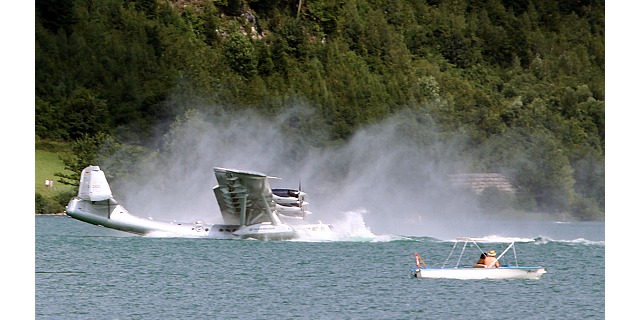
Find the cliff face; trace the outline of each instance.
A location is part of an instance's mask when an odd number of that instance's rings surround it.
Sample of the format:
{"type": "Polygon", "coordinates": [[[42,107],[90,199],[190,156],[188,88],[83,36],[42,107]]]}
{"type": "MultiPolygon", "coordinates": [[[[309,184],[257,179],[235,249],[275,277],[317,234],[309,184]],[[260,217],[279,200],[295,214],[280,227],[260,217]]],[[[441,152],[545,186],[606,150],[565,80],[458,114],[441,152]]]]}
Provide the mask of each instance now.
{"type": "Polygon", "coordinates": [[[178,10],[182,10],[188,7],[191,7],[197,9],[203,9],[205,6],[205,0],[169,0],[168,2],[170,3],[173,8],[178,10]]]}

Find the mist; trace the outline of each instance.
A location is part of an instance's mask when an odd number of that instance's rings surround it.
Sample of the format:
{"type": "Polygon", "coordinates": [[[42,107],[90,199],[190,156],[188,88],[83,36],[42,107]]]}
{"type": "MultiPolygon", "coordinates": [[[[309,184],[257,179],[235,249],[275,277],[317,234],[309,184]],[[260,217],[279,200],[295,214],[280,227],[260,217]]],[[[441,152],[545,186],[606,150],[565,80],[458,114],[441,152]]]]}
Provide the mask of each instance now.
{"type": "Polygon", "coordinates": [[[450,232],[461,235],[461,230],[473,231],[483,218],[470,191],[452,187],[448,179],[450,173],[468,172],[468,164],[472,161],[464,156],[463,147],[466,138],[463,133],[443,135],[423,111],[406,109],[383,121],[358,130],[349,141],[339,146],[318,147],[327,138],[324,130],[312,130],[314,116],[310,110],[297,106],[277,116],[267,118],[248,111],[227,112],[222,108],[207,108],[208,112],[189,110],[171,125],[171,130],[156,142],[161,147],[145,161],[135,164],[135,174],[112,187],[115,197],[132,214],[159,220],[180,221],[200,220],[209,223],[221,223],[222,219],[212,189],[217,184],[212,168],[219,167],[256,171],[278,178],[268,179],[272,188],[301,188],[306,192],[312,213],[309,220],[335,224],[358,212],[368,228],[376,234],[417,235],[444,235],[450,232]]]}

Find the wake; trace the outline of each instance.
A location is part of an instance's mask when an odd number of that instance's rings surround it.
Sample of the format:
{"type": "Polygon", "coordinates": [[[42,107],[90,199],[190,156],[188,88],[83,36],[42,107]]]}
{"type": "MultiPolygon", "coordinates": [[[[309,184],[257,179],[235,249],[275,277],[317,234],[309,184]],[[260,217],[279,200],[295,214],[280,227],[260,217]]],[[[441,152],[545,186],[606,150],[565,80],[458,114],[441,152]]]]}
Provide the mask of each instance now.
{"type": "Polygon", "coordinates": [[[302,235],[296,239],[290,240],[288,241],[315,242],[329,241],[362,242],[388,242],[402,240],[407,240],[410,238],[396,235],[375,235],[366,224],[363,216],[368,212],[364,209],[353,210],[341,213],[341,217],[335,222],[331,224],[333,232],[328,236],[302,235]]]}

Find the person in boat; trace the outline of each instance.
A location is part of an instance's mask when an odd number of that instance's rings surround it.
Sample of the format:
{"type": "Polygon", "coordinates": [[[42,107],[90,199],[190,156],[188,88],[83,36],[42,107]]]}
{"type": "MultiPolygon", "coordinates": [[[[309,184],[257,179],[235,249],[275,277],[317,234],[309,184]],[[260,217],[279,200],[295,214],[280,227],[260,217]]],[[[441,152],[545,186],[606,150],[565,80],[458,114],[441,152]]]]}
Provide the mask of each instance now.
{"type": "Polygon", "coordinates": [[[484,265],[487,267],[496,267],[494,268],[500,267],[500,264],[496,257],[496,253],[495,250],[491,249],[487,254],[484,260],[484,265]]]}
{"type": "Polygon", "coordinates": [[[484,268],[486,267],[485,263],[485,259],[487,255],[487,253],[483,252],[480,256],[477,262],[472,266],[475,268],[484,268]]]}

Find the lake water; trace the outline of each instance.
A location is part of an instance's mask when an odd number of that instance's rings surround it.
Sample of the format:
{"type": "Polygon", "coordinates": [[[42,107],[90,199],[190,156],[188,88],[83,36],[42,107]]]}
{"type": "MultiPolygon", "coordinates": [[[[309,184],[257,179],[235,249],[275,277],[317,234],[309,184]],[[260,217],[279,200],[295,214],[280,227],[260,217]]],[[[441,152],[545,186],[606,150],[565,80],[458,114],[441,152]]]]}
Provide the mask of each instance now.
{"type": "Polygon", "coordinates": [[[546,230],[533,237],[530,233],[485,235],[490,238],[513,238],[517,240],[517,257],[519,265],[542,265],[549,271],[539,280],[442,280],[409,278],[409,269],[414,263],[413,252],[417,251],[428,264],[440,265],[449,254],[452,244],[451,239],[437,239],[423,236],[377,235],[327,242],[232,240],[139,237],[83,223],[64,216],[36,216],[35,221],[35,314],[38,319],[434,319],[603,319],[605,315],[605,260],[604,223],[587,222],[573,223],[536,222],[538,230],[546,230]]]}

